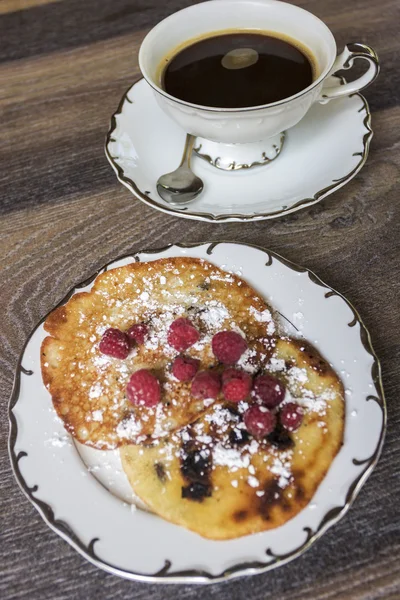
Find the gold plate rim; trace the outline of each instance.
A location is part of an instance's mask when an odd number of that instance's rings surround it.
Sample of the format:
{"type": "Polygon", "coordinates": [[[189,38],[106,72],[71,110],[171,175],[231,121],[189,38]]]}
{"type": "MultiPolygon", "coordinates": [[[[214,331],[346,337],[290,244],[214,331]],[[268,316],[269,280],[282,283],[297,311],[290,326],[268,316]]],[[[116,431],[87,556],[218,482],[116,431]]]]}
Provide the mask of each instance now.
{"type": "Polygon", "coordinates": [[[275,252],[254,244],[224,240],[211,242],[170,244],[156,249],[146,249],[121,255],[110,261],[95,271],[90,277],[71,288],[61,301],[46,314],[33,329],[25,341],[18,360],[13,388],[8,407],[9,425],[8,451],[13,472],[19,486],[24,494],[36,508],[47,525],[65,540],[90,562],[96,566],[111,573],[128,579],[154,583],[185,583],[210,584],[229,580],[248,575],[264,573],[298,558],[333,525],[343,518],[353,503],[362,487],[378,462],[382,449],[387,426],[387,407],[383,387],[380,362],[373,348],[370,334],[355,307],[339,292],[328,285],[312,271],[288,260],[275,252]],[[37,485],[29,488],[19,468],[19,461],[28,454],[21,450],[17,455],[15,449],[18,433],[17,421],[13,411],[19,399],[21,374],[28,376],[33,373],[23,368],[22,361],[26,347],[33,335],[53,310],[66,303],[76,291],[88,285],[102,272],[117,261],[131,257],[137,261],[140,254],[160,254],[174,247],[182,249],[192,249],[207,245],[206,254],[211,255],[215,247],[221,244],[232,244],[254,248],[264,253],[269,258],[264,266],[269,267],[274,258],[296,272],[307,273],[312,282],[326,289],[325,298],[337,295],[348,305],[355,317],[347,326],[352,327],[359,323],[361,341],[364,348],[373,358],[371,374],[375,387],[376,396],[370,395],[365,400],[375,400],[382,411],[382,426],[376,448],[373,454],[365,460],[352,459],[355,466],[366,465],[349,486],[344,504],[335,507],[327,512],[315,531],[308,527],[304,528],[306,539],[299,547],[285,555],[277,555],[267,548],[265,554],[273,559],[267,563],[257,562],[239,563],[216,575],[209,572],[193,569],[182,571],[171,571],[172,563],[166,559],[163,567],[155,574],[144,574],[125,570],[110,564],[97,556],[94,547],[99,538],[94,538],[86,545],[66,522],[56,518],[53,510],[47,503],[32,495],[38,490],[37,485]]]}

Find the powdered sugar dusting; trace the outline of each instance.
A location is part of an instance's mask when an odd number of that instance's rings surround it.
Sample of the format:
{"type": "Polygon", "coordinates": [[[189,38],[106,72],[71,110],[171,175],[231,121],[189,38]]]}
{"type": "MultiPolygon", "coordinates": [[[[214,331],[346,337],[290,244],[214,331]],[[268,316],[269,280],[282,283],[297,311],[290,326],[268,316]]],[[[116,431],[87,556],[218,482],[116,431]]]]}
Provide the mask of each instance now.
{"type": "Polygon", "coordinates": [[[122,439],[134,440],[140,433],[142,429],[141,424],[136,421],[133,415],[123,420],[118,424],[116,432],[118,437],[122,439]]]}
{"type": "Polygon", "coordinates": [[[103,420],[103,413],[104,411],[100,409],[99,409],[92,412],[92,419],[93,421],[102,422],[103,420]]]}
{"type": "Polygon", "coordinates": [[[54,436],[48,439],[44,442],[46,446],[51,446],[54,448],[61,448],[63,447],[72,445],[71,438],[68,434],[61,435],[59,434],[55,434],[54,436]]]}
{"type": "Polygon", "coordinates": [[[259,366],[257,364],[254,360],[257,356],[257,352],[253,349],[249,348],[242,354],[237,364],[237,366],[250,373],[254,373],[258,370],[259,366]]]}
{"type": "Polygon", "coordinates": [[[250,486],[254,488],[259,487],[260,484],[259,480],[255,477],[251,475],[250,475],[247,480],[247,482],[250,486]]]}
{"type": "Polygon", "coordinates": [[[274,457],[270,471],[274,474],[278,476],[278,486],[283,489],[289,485],[292,479],[291,468],[291,459],[293,455],[293,451],[290,451],[285,453],[281,453],[281,456],[274,457]]]}
{"type": "Polygon", "coordinates": [[[232,448],[226,448],[221,444],[217,444],[213,450],[213,464],[221,466],[227,466],[230,471],[236,470],[240,468],[246,468],[249,466],[250,462],[249,456],[247,454],[243,455],[237,450],[232,448]]]}
{"type": "Polygon", "coordinates": [[[230,314],[226,307],[220,303],[219,304],[215,302],[211,301],[209,306],[202,312],[200,313],[199,317],[202,322],[207,328],[209,330],[216,331],[220,330],[224,321],[230,317],[230,314]]]}
{"type": "Polygon", "coordinates": [[[101,384],[99,382],[95,382],[97,383],[93,384],[89,391],[88,395],[90,399],[97,398],[101,396],[103,392],[103,388],[101,384]]]}
{"type": "Polygon", "coordinates": [[[282,359],[278,359],[272,356],[267,367],[269,371],[273,372],[277,372],[285,370],[285,361],[282,359]]]}
{"type": "Polygon", "coordinates": [[[249,310],[251,315],[259,322],[266,323],[266,330],[268,335],[273,335],[275,332],[275,325],[270,310],[266,309],[262,311],[259,311],[252,306],[251,306],[249,310]]]}
{"type": "Polygon", "coordinates": [[[292,367],[288,370],[287,375],[291,383],[298,383],[302,384],[307,383],[308,379],[307,370],[304,368],[294,367],[292,367]]]}
{"type": "MultiPolygon", "coordinates": [[[[177,459],[184,459],[192,443],[202,459],[211,461],[212,469],[222,468],[233,474],[231,484],[234,489],[244,484],[251,487],[260,498],[266,493],[263,489],[266,471],[273,475],[280,489],[284,490],[294,481],[291,469],[293,450],[283,450],[273,438],[277,431],[259,441],[248,434],[242,417],[249,407],[249,402],[243,400],[232,407],[209,398],[196,402],[199,413],[206,411],[202,418],[191,425],[177,428],[175,418],[182,401],[186,401],[178,381],[169,371],[169,365],[178,352],[168,345],[168,331],[172,322],[179,317],[189,318],[200,332],[200,340],[188,350],[189,356],[200,356],[195,352],[201,352],[201,359],[208,366],[221,369],[211,351],[212,336],[223,329],[235,330],[248,341],[249,346],[236,365],[252,375],[268,371],[286,384],[285,403],[294,401],[302,406],[306,414],[313,412],[320,416],[317,426],[323,434],[326,430],[325,416],[330,401],[335,398],[335,391],[325,390],[319,394],[312,393],[307,369],[275,356],[268,358],[275,339],[275,324],[270,309],[259,310],[245,302],[240,312],[233,309],[229,299],[225,304],[198,290],[207,291],[220,280],[228,291],[231,284],[241,285],[231,273],[222,274],[207,265],[208,275],[187,292],[187,275],[183,268],[168,269],[167,276],[155,272],[139,278],[125,276],[124,283],[129,285],[130,297],[106,298],[107,307],[90,333],[90,366],[96,375],[88,384],[86,395],[90,409],[86,412],[85,434],[101,429],[101,424],[107,422],[111,414],[118,424],[113,431],[116,443],[125,440],[139,444],[152,437],[152,445],[159,446],[160,455],[167,466],[177,459]],[[127,360],[122,362],[98,353],[98,344],[102,334],[109,326],[123,327],[119,323],[135,324],[137,315],[148,326],[148,334],[143,345],[133,348],[127,360]],[[161,402],[154,408],[145,411],[129,404],[123,394],[130,375],[138,368],[153,368],[156,373],[162,370],[161,382],[164,395],[168,394],[168,402],[161,402]],[[156,286],[161,287],[156,298],[153,292],[156,286]],[[258,331],[258,338],[254,341],[254,331],[258,331]]],[[[113,439],[111,435],[107,441],[98,443],[98,447],[114,448],[113,439]]],[[[84,362],[74,367],[71,378],[82,368],[87,368],[84,362]]],[[[52,445],[62,447],[64,440],[52,440],[52,445]]],[[[172,471],[166,469],[166,477],[170,479],[172,471]]]]}

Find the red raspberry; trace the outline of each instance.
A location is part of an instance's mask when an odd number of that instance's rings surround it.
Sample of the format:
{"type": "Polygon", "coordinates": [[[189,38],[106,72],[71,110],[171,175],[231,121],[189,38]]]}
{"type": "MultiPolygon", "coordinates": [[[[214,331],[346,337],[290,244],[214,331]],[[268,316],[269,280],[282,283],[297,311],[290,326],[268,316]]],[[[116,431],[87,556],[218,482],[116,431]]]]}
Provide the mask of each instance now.
{"type": "Polygon", "coordinates": [[[250,374],[240,369],[230,367],[223,372],[222,377],[222,391],[226,400],[233,402],[238,402],[245,399],[250,394],[252,380],[250,374]]]}
{"type": "Polygon", "coordinates": [[[175,358],[175,359],[172,365],[172,373],[177,380],[182,381],[189,381],[193,379],[199,368],[200,362],[199,360],[189,357],[179,356],[175,358]]]}
{"type": "Polygon", "coordinates": [[[126,359],[130,351],[130,345],[128,336],[120,330],[115,328],[108,328],[103,334],[99,344],[99,349],[101,353],[115,358],[122,359],[126,359]]]}
{"type": "Polygon", "coordinates": [[[141,369],[132,374],[128,382],[126,389],[127,396],[131,403],[135,405],[150,407],[153,407],[159,403],[161,394],[159,382],[149,370],[141,369]]]}
{"type": "Polygon", "coordinates": [[[212,341],[212,350],[217,359],[224,364],[233,364],[237,362],[241,356],[246,350],[248,346],[246,341],[238,333],[231,331],[222,331],[213,336],[212,341]]]}
{"type": "Polygon", "coordinates": [[[219,375],[217,373],[209,371],[202,371],[198,372],[193,380],[191,387],[191,393],[195,398],[206,399],[215,399],[218,395],[220,391],[221,387],[221,383],[219,375]]]}
{"type": "Polygon", "coordinates": [[[198,341],[200,336],[197,330],[187,318],[178,318],[170,325],[167,336],[168,344],[181,353],[186,350],[198,341]]]}
{"type": "Polygon", "coordinates": [[[292,432],[297,430],[301,424],[303,419],[304,412],[302,407],[296,403],[292,402],[283,405],[280,411],[280,420],[283,427],[287,430],[292,432]]]}
{"type": "Polygon", "coordinates": [[[274,408],[280,404],[284,398],[285,394],[285,388],[281,381],[271,375],[266,374],[255,377],[252,393],[252,397],[259,401],[264,405],[270,409],[274,408]]]}
{"type": "Polygon", "coordinates": [[[148,334],[148,326],[144,323],[138,323],[140,324],[135,324],[130,327],[126,333],[132,342],[135,342],[140,345],[144,343],[146,338],[148,334]]]}
{"type": "Polygon", "coordinates": [[[244,414],[244,421],[247,431],[255,437],[257,438],[261,438],[272,432],[274,430],[276,423],[276,416],[263,406],[254,405],[248,408],[244,414]]]}

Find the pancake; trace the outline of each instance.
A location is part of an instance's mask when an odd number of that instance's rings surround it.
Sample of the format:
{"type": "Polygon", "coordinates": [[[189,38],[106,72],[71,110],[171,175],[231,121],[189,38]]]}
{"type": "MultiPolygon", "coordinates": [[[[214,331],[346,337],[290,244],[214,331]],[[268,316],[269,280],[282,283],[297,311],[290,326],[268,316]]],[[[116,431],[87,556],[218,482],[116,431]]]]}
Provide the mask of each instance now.
{"type": "Polygon", "coordinates": [[[175,318],[188,317],[200,332],[200,340],[185,353],[201,361],[200,368],[219,367],[211,349],[211,339],[214,334],[225,329],[237,331],[247,339],[248,347],[239,364],[250,372],[267,362],[273,349],[275,325],[268,305],[244,280],[201,259],[184,257],[161,259],[144,263],[138,262],[104,272],[97,277],[90,291],[75,294],[67,303],[50,314],[43,325],[49,336],[44,339],[41,350],[41,363],[43,380],[52,397],[54,406],[66,429],[82,443],[101,449],[114,449],[122,444],[141,442],[148,437],[157,438],[191,423],[207,408],[209,402],[193,398],[190,393],[190,384],[177,381],[170,372],[171,361],[179,353],[167,344],[167,330],[175,318]],[[133,324],[146,322],[150,332],[144,344],[136,346],[125,360],[116,359],[102,354],[99,349],[99,342],[105,330],[111,327],[127,331],[133,324]],[[142,368],[151,369],[160,381],[162,390],[161,402],[153,409],[132,405],[125,396],[126,385],[132,372],[142,368]]]}
{"type": "Polygon", "coordinates": [[[275,351],[266,368],[286,385],[286,393],[283,404],[296,400],[304,409],[303,421],[296,433],[289,433],[278,426],[273,433],[258,441],[245,431],[242,416],[248,405],[246,401],[238,404],[216,403],[194,423],[150,445],[121,447],[120,452],[123,467],[135,494],[155,513],[167,520],[185,527],[207,538],[218,540],[229,539],[278,527],[296,515],[309,503],[342,444],[344,424],[344,392],[342,383],[328,364],[313,347],[301,340],[277,339],[275,351]]]}

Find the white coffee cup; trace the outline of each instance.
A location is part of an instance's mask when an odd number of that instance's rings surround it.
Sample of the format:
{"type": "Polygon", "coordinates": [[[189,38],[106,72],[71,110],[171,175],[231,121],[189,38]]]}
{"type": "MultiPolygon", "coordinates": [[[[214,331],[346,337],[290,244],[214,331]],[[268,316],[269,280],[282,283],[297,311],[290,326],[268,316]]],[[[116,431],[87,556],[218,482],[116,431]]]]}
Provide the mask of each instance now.
{"type": "Polygon", "coordinates": [[[144,39],[139,52],[139,65],[145,79],[155,92],[156,98],[161,108],[188,133],[216,142],[227,144],[240,144],[267,140],[282,133],[297,124],[315,102],[323,102],[359,91],[371,83],[379,74],[379,64],[377,54],[372,48],[360,43],[349,43],[338,57],[334,36],[323,22],[308,11],[293,5],[275,0],[212,0],[188,7],[168,17],[155,26],[144,39]],[[232,29],[265,32],[272,34],[288,36],[298,41],[310,51],[317,65],[317,76],[311,85],[293,96],[267,105],[234,109],[202,106],[183,101],[168,94],[160,85],[160,63],[175,49],[194,39],[232,29]],[[370,63],[367,72],[353,82],[332,87],[326,87],[326,79],[338,70],[352,68],[355,58],[361,58],[370,63]]]}

